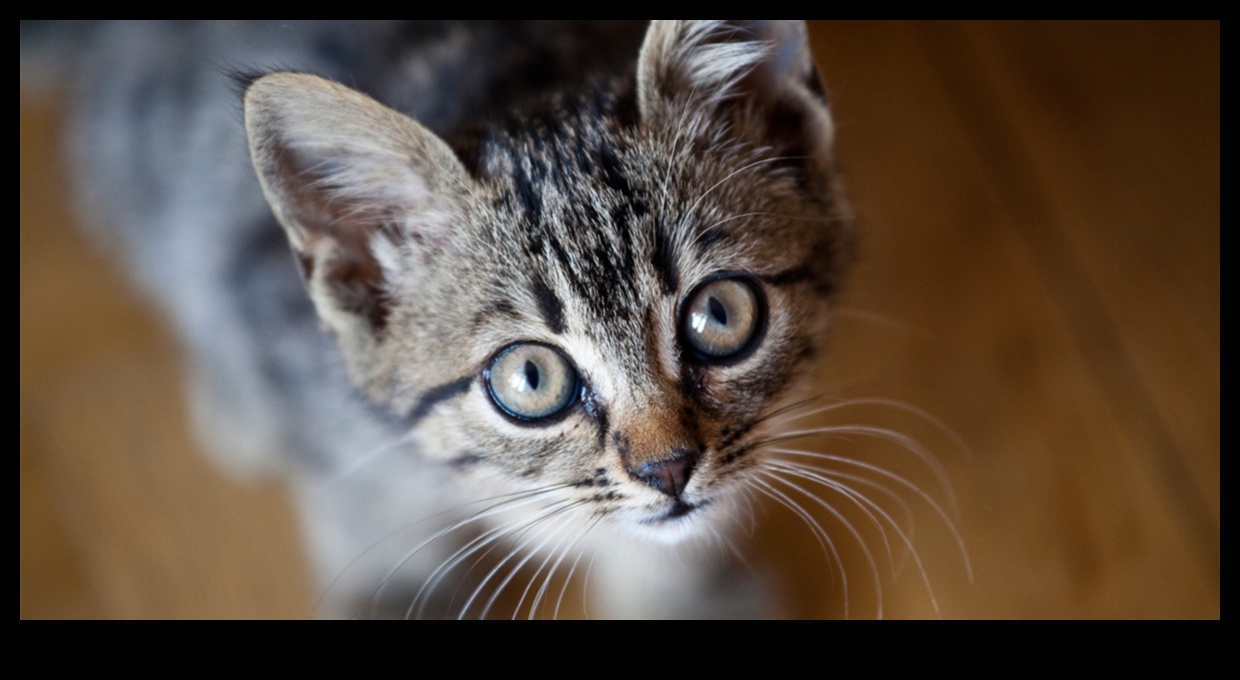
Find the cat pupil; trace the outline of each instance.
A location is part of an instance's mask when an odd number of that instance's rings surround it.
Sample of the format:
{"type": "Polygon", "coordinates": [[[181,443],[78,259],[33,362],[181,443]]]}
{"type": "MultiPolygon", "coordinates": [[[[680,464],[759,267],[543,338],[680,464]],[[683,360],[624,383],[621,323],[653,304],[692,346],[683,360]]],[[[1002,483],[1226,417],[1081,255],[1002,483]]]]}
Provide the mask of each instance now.
{"type": "Polygon", "coordinates": [[[540,373],[536,365],[532,361],[526,360],[524,367],[524,375],[531,391],[536,391],[539,385],[540,379],[539,380],[540,373]]]}
{"type": "Polygon", "coordinates": [[[721,325],[726,325],[728,321],[728,317],[726,309],[722,303],[718,299],[713,296],[709,297],[708,306],[712,317],[721,325]]]}

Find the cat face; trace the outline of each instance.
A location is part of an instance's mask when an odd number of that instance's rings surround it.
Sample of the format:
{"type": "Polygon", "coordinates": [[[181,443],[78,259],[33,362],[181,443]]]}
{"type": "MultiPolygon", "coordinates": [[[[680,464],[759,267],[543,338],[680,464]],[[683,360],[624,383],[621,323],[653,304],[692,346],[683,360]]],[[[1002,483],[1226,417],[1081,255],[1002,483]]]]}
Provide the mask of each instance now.
{"type": "Polygon", "coordinates": [[[448,144],[409,119],[341,86],[311,76],[276,73],[254,82],[246,93],[246,118],[255,164],[269,201],[290,237],[319,315],[340,344],[354,382],[371,398],[402,417],[419,453],[455,467],[462,477],[512,490],[542,490],[559,507],[670,539],[689,533],[715,513],[760,465],[764,419],[777,408],[825,334],[829,301],[847,259],[849,230],[830,157],[831,124],[800,24],[671,23],[651,26],[634,77],[598,84],[448,144]]]}

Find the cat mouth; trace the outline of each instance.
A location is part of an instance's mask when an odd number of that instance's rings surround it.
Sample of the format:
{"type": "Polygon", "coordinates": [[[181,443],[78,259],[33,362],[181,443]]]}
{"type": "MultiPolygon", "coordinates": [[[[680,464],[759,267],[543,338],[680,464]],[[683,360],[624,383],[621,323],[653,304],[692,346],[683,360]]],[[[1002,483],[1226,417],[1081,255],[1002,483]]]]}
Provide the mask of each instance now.
{"type": "Polygon", "coordinates": [[[694,513],[709,504],[709,500],[702,501],[697,503],[691,503],[676,499],[666,511],[655,517],[646,519],[642,521],[643,524],[655,526],[673,523],[694,513]]]}

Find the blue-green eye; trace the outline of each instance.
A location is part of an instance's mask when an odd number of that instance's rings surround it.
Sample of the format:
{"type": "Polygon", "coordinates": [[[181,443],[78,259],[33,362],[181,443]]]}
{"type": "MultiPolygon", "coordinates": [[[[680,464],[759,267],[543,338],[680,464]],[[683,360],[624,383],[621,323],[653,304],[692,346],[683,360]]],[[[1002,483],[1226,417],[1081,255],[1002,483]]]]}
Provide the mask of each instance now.
{"type": "Polygon", "coordinates": [[[485,377],[489,393],[494,403],[508,415],[524,420],[538,420],[553,416],[572,405],[578,392],[577,373],[571,363],[556,350],[546,345],[531,343],[521,343],[510,346],[495,357],[486,370],[485,377]]]}
{"type": "Polygon", "coordinates": [[[751,345],[763,326],[763,308],[751,282],[741,278],[716,278],[699,285],[687,299],[681,323],[681,335],[690,347],[707,360],[726,360],[740,354],[751,345]]]}

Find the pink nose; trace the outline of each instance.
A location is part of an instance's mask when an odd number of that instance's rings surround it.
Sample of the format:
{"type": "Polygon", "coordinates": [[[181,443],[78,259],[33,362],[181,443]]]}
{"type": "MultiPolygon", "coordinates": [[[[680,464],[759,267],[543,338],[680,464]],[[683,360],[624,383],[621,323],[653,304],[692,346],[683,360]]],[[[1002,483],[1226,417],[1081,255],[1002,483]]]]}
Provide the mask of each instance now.
{"type": "Polygon", "coordinates": [[[693,470],[700,456],[698,452],[685,449],[675,449],[669,459],[646,462],[636,468],[630,467],[626,468],[630,475],[648,485],[673,498],[679,498],[687,485],[693,470]]]}

